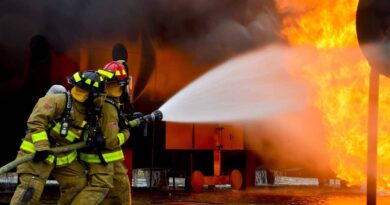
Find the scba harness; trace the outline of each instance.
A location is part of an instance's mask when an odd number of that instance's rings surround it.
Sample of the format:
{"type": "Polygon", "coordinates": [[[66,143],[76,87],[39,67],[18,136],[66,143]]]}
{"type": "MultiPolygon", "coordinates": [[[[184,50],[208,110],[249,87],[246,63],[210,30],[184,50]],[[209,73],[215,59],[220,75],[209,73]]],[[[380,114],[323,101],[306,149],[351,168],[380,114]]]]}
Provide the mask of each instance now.
{"type": "MultiPolygon", "coordinates": [[[[66,92],[60,92],[66,95],[66,99],[64,111],[62,113],[60,118],[51,122],[49,129],[45,131],[48,137],[49,143],[50,141],[51,146],[57,146],[58,144],[50,134],[52,132],[67,140],[67,141],[71,143],[75,141],[74,140],[79,138],[79,135],[70,130],[70,126],[72,106],[72,98],[70,93],[65,91],[66,92]]],[[[56,164],[58,166],[63,166],[71,163],[77,159],[77,151],[71,151],[71,152],[62,156],[56,156],[51,154],[44,160],[48,162],[56,164]]],[[[21,143],[20,149],[30,153],[34,153],[36,152],[34,143],[23,139],[22,145],[21,143]]],[[[80,127],[72,126],[81,129],[85,126],[84,121],[80,127]]],[[[53,92],[49,94],[54,94],[53,92]]]]}

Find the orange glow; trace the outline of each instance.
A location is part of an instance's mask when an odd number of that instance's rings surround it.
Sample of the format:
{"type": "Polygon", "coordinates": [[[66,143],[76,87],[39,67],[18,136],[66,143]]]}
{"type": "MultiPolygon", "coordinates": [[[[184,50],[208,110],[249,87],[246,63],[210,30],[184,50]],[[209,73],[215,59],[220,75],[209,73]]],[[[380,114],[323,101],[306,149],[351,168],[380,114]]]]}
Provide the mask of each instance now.
{"type": "MultiPolygon", "coordinates": [[[[360,186],[366,183],[367,130],[368,114],[368,96],[369,74],[370,68],[366,60],[360,51],[355,28],[355,19],[358,0],[334,0],[330,1],[316,0],[277,0],[278,11],[284,15],[282,34],[292,46],[313,46],[319,53],[318,58],[306,64],[300,75],[312,86],[315,92],[312,103],[321,111],[323,120],[326,127],[326,133],[331,161],[330,162],[332,170],[336,173],[338,178],[347,181],[349,186],[360,186]]],[[[379,102],[378,169],[378,186],[385,189],[390,190],[390,106],[386,106],[390,103],[390,94],[389,90],[390,82],[387,78],[381,77],[379,102]]]]}

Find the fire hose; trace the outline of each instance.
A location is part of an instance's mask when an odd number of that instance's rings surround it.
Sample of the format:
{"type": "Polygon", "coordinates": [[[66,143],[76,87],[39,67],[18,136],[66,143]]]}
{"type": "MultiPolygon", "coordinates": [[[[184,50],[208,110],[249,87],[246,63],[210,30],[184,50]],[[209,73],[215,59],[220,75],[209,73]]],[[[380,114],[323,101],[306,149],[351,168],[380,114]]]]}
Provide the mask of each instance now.
{"type": "MultiPolygon", "coordinates": [[[[34,157],[34,153],[33,153],[26,155],[15,160],[7,164],[0,168],[0,174],[3,174],[7,172],[12,169],[21,164],[29,161],[33,159],[34,157]]],[[[71,151],[84,148],[88,146],[84,143],[86,142],[80,142],[74,144],[58,147],[57,147],[50,149],[50,152],[54,154],[62,153],[71,151]]]]}
{"type": "MultiPolygon", "coordinates": [[[[157,110],[150,114],[133,120],[129,121],[129,127],[135,127],[140,125],[146,123],[158,120],[158,121],[162,119],[163,116],[161,111],[157,110]]],[[[0,168],[0,175],[5,173],[16,167],[21,164],[29,161],[33,159],[34,157],[34,153],[33,153],[26,155],[8,163],[0,168]]],[[[53,154],[57,154],[67,152],[84,148],[88,147],[87,146],[85,142],[80,142],[74,144],[58,147],[51,148],[50,151],[53,154]]]]}

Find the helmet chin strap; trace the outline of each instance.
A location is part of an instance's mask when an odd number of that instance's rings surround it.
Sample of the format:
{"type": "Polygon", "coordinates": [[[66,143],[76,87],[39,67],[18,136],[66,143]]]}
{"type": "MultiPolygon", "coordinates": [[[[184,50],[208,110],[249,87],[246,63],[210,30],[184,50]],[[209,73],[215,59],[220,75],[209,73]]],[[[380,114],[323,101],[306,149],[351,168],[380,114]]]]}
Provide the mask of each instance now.
{"type": "Polygon", "coordinates": [[[130,103],[130,99],[129,90],[128,92],[127,86],[123,86],[122,95],[121,93],[120,99],[121,97],[121,102],[125,104],[128,103],[130,103]]]}
{"type": "Polygon", "coordinates": [[[83,103],[84,106],[88,108],[93,107],[94,101],[94,97],[92,93],[89,93],[88,97],[87,98],[83,103]]]}

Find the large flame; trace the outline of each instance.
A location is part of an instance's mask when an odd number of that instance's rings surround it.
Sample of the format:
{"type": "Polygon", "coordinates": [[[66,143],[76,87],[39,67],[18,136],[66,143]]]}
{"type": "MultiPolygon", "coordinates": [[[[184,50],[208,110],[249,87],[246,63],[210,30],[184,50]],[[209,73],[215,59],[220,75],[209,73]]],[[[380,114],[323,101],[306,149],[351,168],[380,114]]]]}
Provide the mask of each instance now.
{"type": "MultiPolygon", "coordinates": [[[[334,0],[330,1],[316,0],[277,0],[277,8],[284,16],[282,34],[292,46],[311,45],[320,53],[317,59],[310,62],[303,68],[302,76],[313,86],[316,92],[313,102],[321,112],[327,128],[328,147],[331,154],[331,166],[337,177],[346,181],[351,186],[362,186],[366,181],[367,145],[368,99],[368,92],[370,67],[359,49],[355,26],[355,19],[358,0],[334,0]]],[[[390,190],[390,106],[386,106],[390,103],[390,94],[388,90],[390,83],[386,78],[381,78],[379,101],[378,170],[378,186],[390,190]]]]}

